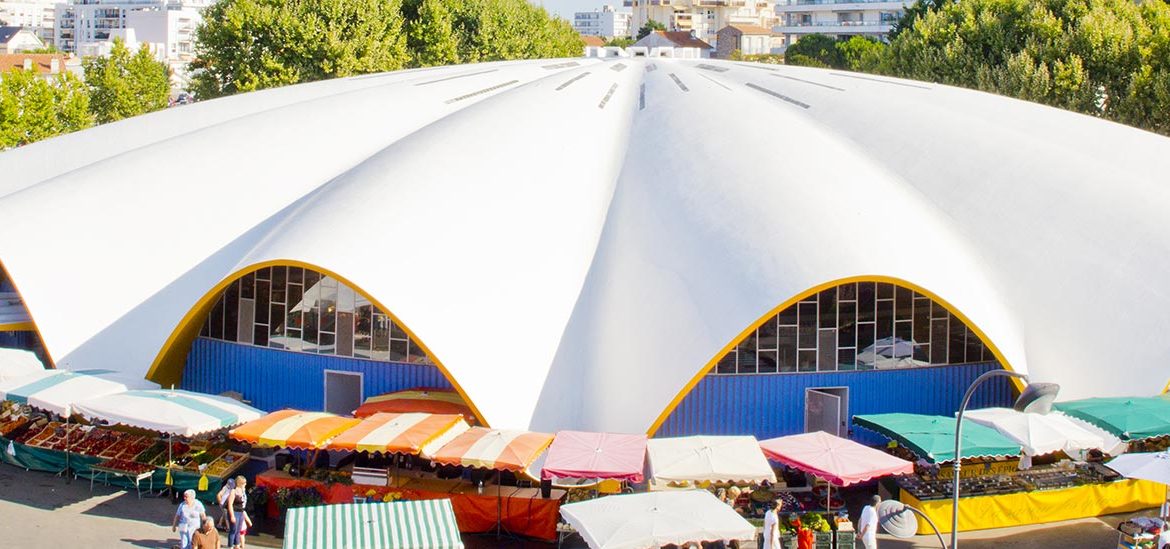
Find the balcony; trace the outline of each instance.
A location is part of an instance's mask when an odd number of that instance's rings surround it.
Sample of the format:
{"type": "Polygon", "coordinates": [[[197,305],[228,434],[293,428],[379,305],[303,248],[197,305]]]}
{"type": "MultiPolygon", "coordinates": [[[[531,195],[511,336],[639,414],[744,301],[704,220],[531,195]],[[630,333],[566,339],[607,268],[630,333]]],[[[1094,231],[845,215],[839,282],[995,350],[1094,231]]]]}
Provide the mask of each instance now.
{"type": "Polygon", "coordinates": [[[863,11],[870,10],[901,11],[913,2],[908,0],[781,0],[776,3],[775,8],[776,13],[811,12],[831,12],[853,10],[863,11]]]}
{"type": "Polygon", "coordinates": [[[699,7],[744,7],[748,4],[746,0],[693,0],[693,5],[699,7]]]}
{"type": "Polygon", "coordinates": [[[819,33],[823,34],[874,35],[883,35],[889,33],[893,23],[885,21],[849,21],[831,22],[789,23],[783,23],[772,28],[773,32],[783,34],[808,34],[819,33]]]}

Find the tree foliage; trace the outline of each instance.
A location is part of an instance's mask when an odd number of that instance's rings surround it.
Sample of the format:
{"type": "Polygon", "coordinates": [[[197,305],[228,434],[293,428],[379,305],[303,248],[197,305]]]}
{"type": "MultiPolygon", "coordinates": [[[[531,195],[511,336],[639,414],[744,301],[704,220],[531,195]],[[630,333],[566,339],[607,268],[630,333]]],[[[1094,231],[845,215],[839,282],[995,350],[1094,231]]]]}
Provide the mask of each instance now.
{"type": "Polygon", "coordinates": [[[166,64],[156,60],[145,43],[133,54],[120,38],[115,38],[109,57],[88,57],[83,63],[85,71],[85,83],[89,91],[89,107],[99,123],[111,122],[165,108],[168,104],[169,90],[169,70],[166,64]]]}
{"type": "Polygon", "coordinates": [[[842,69],[846,67],[845,57],[837,47],[837,40],[826,35],[815,33],[802,37],[786,49],[785,54],[786,64],[842,69]]]}
{"type": "Polygon", "coordinates": [[[653,19],[648,19],[646,23],[637,31],[636,40],[640,40],[655,31],[665,31],[666,29],[665,25],[653,19]]]}
{"type": "Polygon", "coordinates": [[[836,48],[841,56],[844,68],[852,71],[863,72],[881,72],[884,68],[885,58],[887,47],[884,43],[871,38],[859,36],[854,36],[847,40],[836,42],[836,48]]]}
{"type": "Polygon", "coordinates": [[[192,64],[195,95],[204,98],[323,79],[404,68],[512,59],[560,57],[581,55],[582,47],[578,36],[567,22],[550,17],[546,11],[523,0],[222,0],[205,10],[203,23],[197,31],[197,60],[192,64]]]}
{"type": "Polygon", "coordinates": [[[891,45],[886,71],[899,76],[978,89],[1086,113],[1165,133],[1170,132],[1170,6],[1163,2],[1135,3],[1129,0],[962,0],[922,14],[911,28],[904,30],[891,45]]]}
{"type": "Polygon", "coordinates": [[[605,46],[610,47],[619,47],[623,48],[631,46],[635,43],[634,39],[630,37],[614,37],[605,43],[605,46]]]}
{"type": "Polygon", "coordinates": [[[89,99],[83,82],[71,73],[61,73],[52,81],[46,80],[35,73],[18,68],[5,73],[0,80],[0,149],[14,147],[92,126],[94,119],[89,110],[89,99]]]}

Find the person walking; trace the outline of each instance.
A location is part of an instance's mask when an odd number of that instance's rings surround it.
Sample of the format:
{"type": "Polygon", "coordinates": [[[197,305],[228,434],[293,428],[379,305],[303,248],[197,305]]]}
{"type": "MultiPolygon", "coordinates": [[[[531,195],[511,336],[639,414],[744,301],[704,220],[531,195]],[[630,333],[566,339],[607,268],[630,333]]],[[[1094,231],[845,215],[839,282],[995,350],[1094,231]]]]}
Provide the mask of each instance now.
{"type": "Polygon", "coordinates": [[[192,549],[220,549],[220,542],[219,533],[215,525],[214,519],[210,517],[205,517],[203,521],[203,525],[192,537],[192,549]]]}
{"type": "Polygon", "coordinates": [[[877,549],[877,539],[878,519],[877,508],[881,501],[881,497],[875,494],[871,499],[870,504],[863,507],[857,525],[858,536],[864,549],[877,549]]]}
{"type": "Polygon", "coordinates": [[[763,526],[763,544],[762,549],[783,549],[780,540],[780,530],[779,523],[783,502],[778,497],[772,508],[766,511],[763,526]]]}
{"type": "Polygon", "coordinates": [[[227,512],[229,523],[228,547],[232,549],[244,549],[247,530],[251,525],[251,520],[246,511],[247,502],[246,479],[242,475],[236,477],[234,488],[228,496],[227,507],[227,512]]]}
{"type": "Polygon", "coordinates": [[[191,549],[191,542],[192,536],[200,526],[206,516],[206,512],[202,503],[195,498],[195,490],[188,489],[183,492],[183,500],[178,506],[172,522],[172,532],[179,532],[179,549],[191,549]]]}

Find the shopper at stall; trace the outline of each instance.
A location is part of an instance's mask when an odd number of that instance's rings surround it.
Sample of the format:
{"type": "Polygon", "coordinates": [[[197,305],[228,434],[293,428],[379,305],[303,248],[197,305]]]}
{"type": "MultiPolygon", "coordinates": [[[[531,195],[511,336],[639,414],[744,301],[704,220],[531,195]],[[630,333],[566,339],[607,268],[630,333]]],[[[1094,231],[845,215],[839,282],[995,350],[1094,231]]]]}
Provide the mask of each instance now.
{"type": "Polygon", "coordinates": [[[857,532],[862,544],[865,549],[876,549],[878,546],[876,537],[878,525],[878,519],[877,508],[881,501],[880,495],[874,495],[871,500],[870,504],[863,507],[857,525],[857,532]]]}
{"type": "Polygon", "coordinates": [[[245,537],[248,529],[251,525],[251,520],[246,511],[247,502],[246,479],[242,475],[235,478],[235,486],[228,497],[227,507],[229,524],[228,546],[232,549],[243,549],[245,545],[245,537]]]}
{"type": "Polygon", "coordinates": [[[780,514],[783,504],[782,500],[776,499],[773,507],[765,512],[763,527],[763,544],[762,549],[782,549],[780,538],[780,514]]]}
{"type": "Polygon", "coordinates": [[[210,517],[205,517],[201,528],[193,534],[191,544],[193,549],[220,549],[220,542],[219,533],[215,526],[214,520],[210,517]]]}
{"type": "Polygon", "coordinates": [[[179,532],[179,549],[191,549],[192,536],[203,522],[206,517],[206,512],[202,503],[195,498],[195,490],[188,489],[183,492],[183,501],[179,503],[178,507],[172,521],[172,532],[179,532]]]}

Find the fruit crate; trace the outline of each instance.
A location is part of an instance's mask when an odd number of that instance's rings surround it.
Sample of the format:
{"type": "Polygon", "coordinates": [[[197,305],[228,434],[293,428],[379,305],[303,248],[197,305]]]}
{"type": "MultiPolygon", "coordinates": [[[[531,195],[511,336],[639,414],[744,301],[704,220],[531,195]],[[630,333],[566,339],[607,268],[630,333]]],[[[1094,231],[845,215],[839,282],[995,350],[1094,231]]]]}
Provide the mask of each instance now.
{"type": "Polygon", "coordinates": [[[839,549],[853,549],[855,545],[856,536],[854,531],[837,531],[835,534],[835,547],[839,549]]]}
{"type": "Polygon", "coordinates": [[[814,549],[834,549],[833,540],[833,533],[831,532],[814,532],[814,541],[813,545],[814,549]]]}

